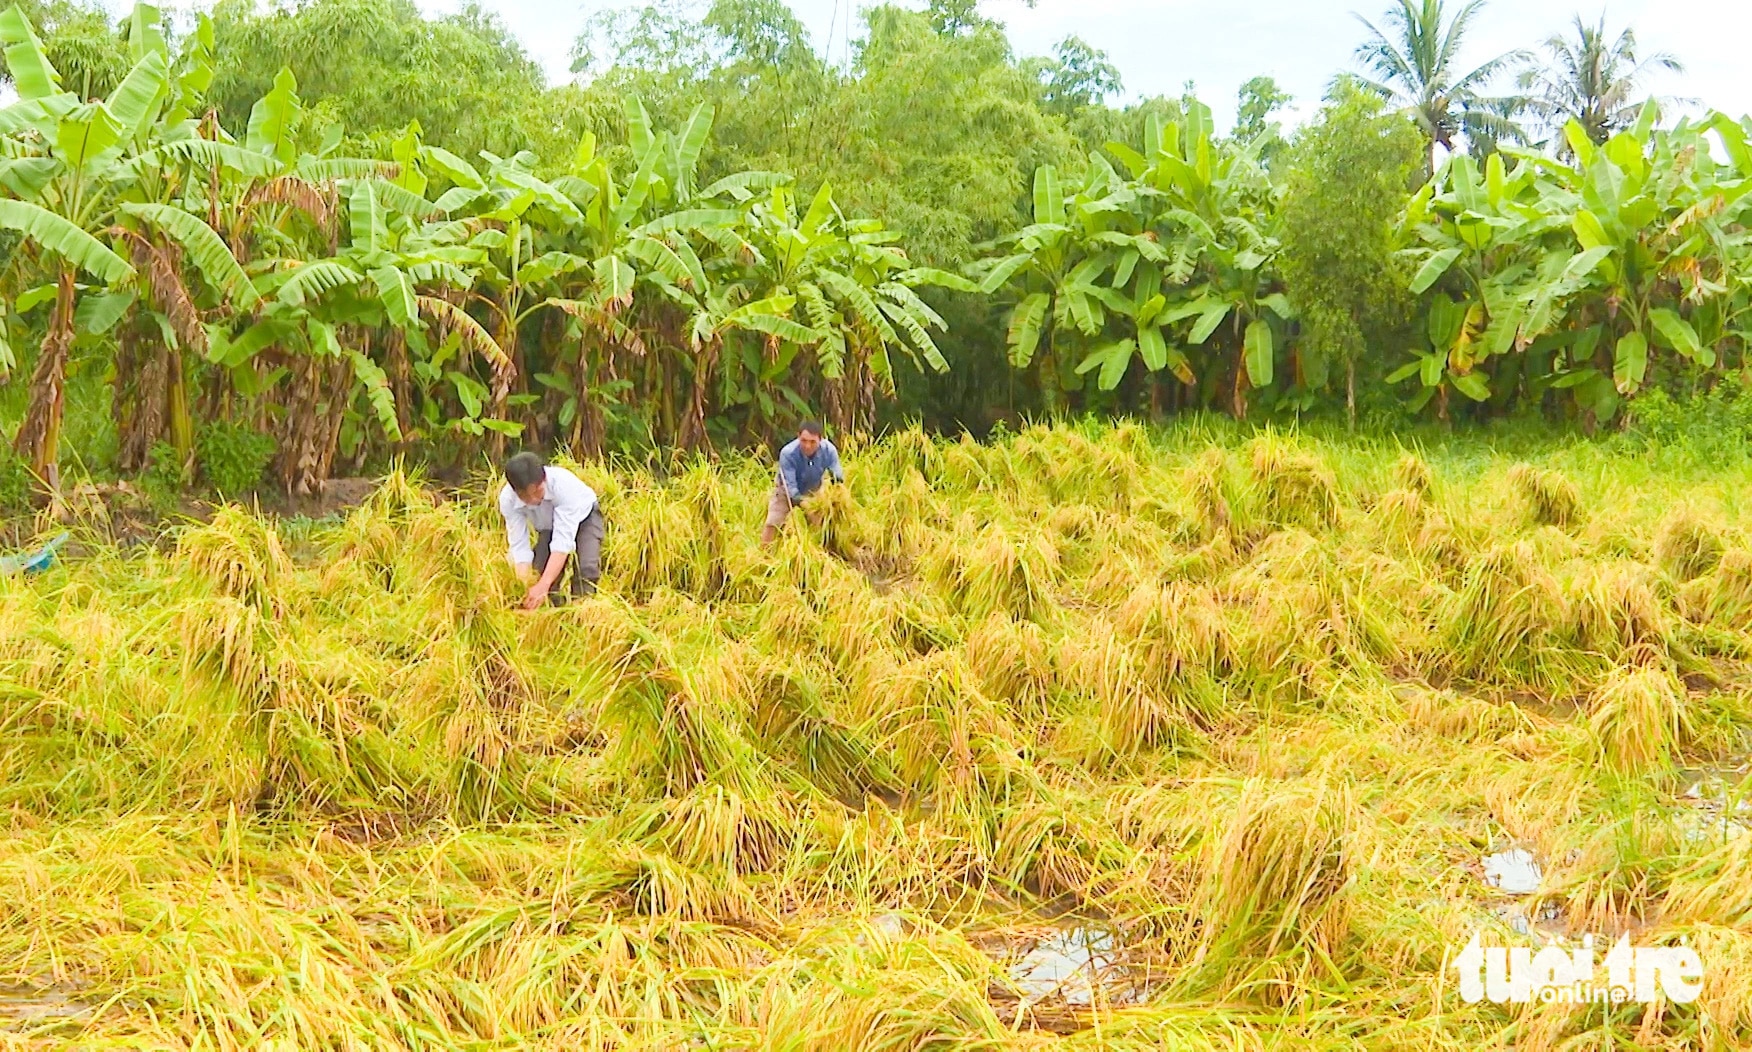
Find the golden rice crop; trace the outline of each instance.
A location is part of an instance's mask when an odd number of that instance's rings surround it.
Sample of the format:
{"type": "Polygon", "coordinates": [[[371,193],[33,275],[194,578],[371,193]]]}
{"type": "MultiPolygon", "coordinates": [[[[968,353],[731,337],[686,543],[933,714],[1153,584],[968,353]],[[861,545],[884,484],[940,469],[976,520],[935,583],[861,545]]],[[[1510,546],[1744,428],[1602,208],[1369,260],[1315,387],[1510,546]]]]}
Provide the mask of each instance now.
{"type": "Polygon", "coordinates": [[[88,525],[80,554],[35,577],[0,577],[0,1046],[168,1048],[1419,1049],[1752,1046],[1747,824],[1716,782],[1741,786],[1752,749],[1752,557],[1744,546],[1746,468],[1707,464],[1677,475],[1604,450],[1521,450],[1515,463],[1469,440],[1444,439],[1414,455],[1370,439],[1088,423],[1034,425],[993,444],[911,430],[843,447],[849,485],[823,490],[768,549],[758,545],[771,464],[675,459],[667,473],[592,461],[575,467],[601,495],[609,533],[600,595],[523,613],[486,474],[448,493],[399,468],[342,520],[292,526],[232,505],[151,545],[121,550],[88,525]],[[1513,1010],[1459,1001],[1445,960],[1475,932],[1534,949],[1502,919],[1519,907],[1568,940],[1637,928],[1639,945],[1687,938],[1706,955],[1705,991],[1695,1006],[1513,1010]],[[1539,895],[1516,900],[1483,882],[1482,856],[1525,843],[1545,867],[1539,895]]]}

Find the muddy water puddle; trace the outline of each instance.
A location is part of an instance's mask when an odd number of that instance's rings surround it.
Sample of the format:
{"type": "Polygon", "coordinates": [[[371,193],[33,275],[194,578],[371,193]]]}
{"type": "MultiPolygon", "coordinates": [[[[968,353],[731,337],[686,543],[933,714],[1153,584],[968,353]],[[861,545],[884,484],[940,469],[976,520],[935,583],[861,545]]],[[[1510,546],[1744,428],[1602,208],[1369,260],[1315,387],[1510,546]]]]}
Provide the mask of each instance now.
{"type": "Polygon", "coordinates": [[[1683,809],[1678,820],[1688,839],[1701,842],[1716,842],[1740,838],[1752,831],[1752,759],[1735,765],[1682,768],[1679,772],[1682,789],[1676,796],[1683,809]]]}
{"type": "Polygon", "coordinates": [[[0,1032],[24,1030],[62,1021],[79,1019],[93,1014],[97,1007],[78,998],[80,991],[67,988],[31,988],[0,985],[0,1032]]]}
{"type": "Polygon", "coordinates": [[[1095,924],[1070,924],[1055,927],[995,933],[975,941],[1008,975],[1009,984],[993,989],[993,999],[1001,1004],[1001,1016],[1011,1021],[1022,1015],[1026,1024],[1063,1033],[1083,1028],[1090,1010],[1140,1005],[1169,978],[1163,968],[1152,968],[1136,948],[1128,945],[1122,929],[1095,924]]]}

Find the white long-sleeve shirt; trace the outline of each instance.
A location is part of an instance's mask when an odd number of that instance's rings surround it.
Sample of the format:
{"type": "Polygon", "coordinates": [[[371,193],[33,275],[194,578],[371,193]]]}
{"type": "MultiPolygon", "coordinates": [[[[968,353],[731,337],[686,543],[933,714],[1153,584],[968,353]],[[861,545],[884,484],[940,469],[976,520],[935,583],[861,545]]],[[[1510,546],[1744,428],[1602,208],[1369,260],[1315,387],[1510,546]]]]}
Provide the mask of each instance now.
{"type": "Polygon", "coordinates": [[[578,527],[597,507],[597,497],[594,491],[573,473],[563,467],[545,466],[545,489],[543,501],[536,505],[525,504],[508,483],[501,489],[498,500],[500,511],[505,521],[511,562],[519,567],[533,564],[532,536],[534,531],[552,530],[550,551],[555,554],[572,554],[575,550],[578,527]]]}

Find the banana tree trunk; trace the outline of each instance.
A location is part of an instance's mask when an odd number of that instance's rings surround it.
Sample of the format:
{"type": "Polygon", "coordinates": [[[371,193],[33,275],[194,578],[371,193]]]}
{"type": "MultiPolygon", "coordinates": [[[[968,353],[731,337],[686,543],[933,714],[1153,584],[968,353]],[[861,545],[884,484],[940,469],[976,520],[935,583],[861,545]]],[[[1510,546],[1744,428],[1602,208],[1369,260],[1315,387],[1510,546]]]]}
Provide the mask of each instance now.
{"type": "Polygon", "coordinates": [[[177,455],[178,462],[187,476],[193,464],[194,427],[188,392],[188,386],[181,350],[168,348],[166,352],[169,363],[168,385],[169,403],[169,421],[172,443],[177,455]]]}
{"type": "Polygon", "coordinates": [[[1057,360],[1049,337],[1048,344],[1043,353],[1039,355],[1037,367],[1039,371],[1038,383],[1041,393],[1043,408],[1048,417],[1057,415],[1062,405],[1059,370],[1057,360]]]}
{"type": "MultiPolygon", "coordinates": [[[[511,364],[510,368],[495,367],[491,388],[490,416],[495,419],[505,419],[513,383],[524,371],[522,348],[518,339],[518,328],[513,319],[511,302],[501,303],[500,319],[494,338],[511,364]]],[[[505,458],[506,437],[502,432],[494,431],[489,433],[487,444],[489,455],[494,463],[501,463],[505,458]]]]}
{"type": "Polygon", "coordinates": [[[51,492],[59,488],[58,449],[64,406],[66,365],[74,336],[76,276],[70,267],[62,270],[58,280],[56,305],[32,376],[27,413],[16,436],[14,449],[24,459],[38,480],[51,492]]]}
{"type": "Polygon", "coordinates": [[[713,370],[718,358],[718,347],[715,341],[708,344],[694,361],[693,382],[689,406],[683,418],[677,444],[682,448],[695,451],[705,449],[709,444],[705,425],[707,392],[713,370]]]}
{"type": "Polygon", "coordinates": [[[405,454],[410,444],[408,437],[413,426],[410,412],[412,401],[411,369],[405,336],[399,329],[391,328],[386,337],[385,357],[386,371],[395,405],[398,429],[403,437],[395,446],[394,453],[405,454]]]}
{"type": "Polygon", "coordinates": [[[302,355],[293,360],[277,471],[289,497],[307,497],[319,494],[328,476],[351,386],[348,382],[347,362],[302,355]]]}
{"type": "MultiPolygon", "coordinates": [[[[605,422],[602,409],[596,403],[593,393],[593,371],[590,364],[589,335],[581,335],[577,363],[576,404],[573,422],[572,443],[577,455],[590,458],[601,457],[605,447],[605,422]]],[[[613,377],[613,348],[604,341],[601,352],[607,375],[613,377]]]]}
{"type": "Polygon", "coordinates": [[[1354,431],[1356,427],[1356,412],[1355,361],[1352,357],[1346,359],[1346,402],[1348,429],[1354,431]]]}

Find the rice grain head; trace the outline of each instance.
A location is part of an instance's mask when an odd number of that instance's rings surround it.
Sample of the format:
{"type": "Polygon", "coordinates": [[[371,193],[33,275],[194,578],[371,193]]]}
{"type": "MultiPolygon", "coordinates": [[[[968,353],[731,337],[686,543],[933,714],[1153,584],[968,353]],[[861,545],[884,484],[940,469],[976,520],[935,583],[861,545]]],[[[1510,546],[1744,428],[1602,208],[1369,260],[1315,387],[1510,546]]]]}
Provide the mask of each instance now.
{"type": "Polygon", "coordinates": [[[1522,501],[1529,519],[1535,524],[1565,528],[1579,521],[1582,509],[1580,492],[1573,482],[1554,470],[1542,469],[1526,463],[1518,463],[1510,469],[1508,476],[1511,485],[1522,501]]]}
{"type": "Polygon", "coordinates": [[[1260,495],[1264,517],[1276,526],[1301,526],[1312,530],[1332,526],[1337,520],[1339,503],[1337,482],[1331,470],[1314,455],[1270,432],[1251,441],[1250,472],[1253,484],[1260,495]]]}
{"type": "Polygon", "coordinates": [[[1654,553],[1659,564],[1676,582],[1688,582],[1709,574],[1722,561],[1725,545],[1717,528],[1690,505],[1678,505],[1664,517],[1656,531],[1654,553]]]}
{"type": "Polygon", "coordinates": [[[1693,734],[1684,688],[1670,671],[1657,667],[1623,668],[1608,676],[1589,699],[1589,725],[1599,758],[1613,771],[1625,777],[1645,777],[1670,765],[1693,734]]]}
{"type": "Polygon", "coordinates": [[[1275,785],[1257,776],[1243,783],[1233,808],[1217,813],[1204,853],[1204,876],[1197,902],[1205,922],[1196,957],[1195,973],[1252,974],[1266,982],[1266,996],[1281,1003],[1295,1000],[1299,990],[1333,958],[1349,933],[1352,860],[1347,844],[1355,810],[1347,792],[1326,783],[1275,785]]]}

